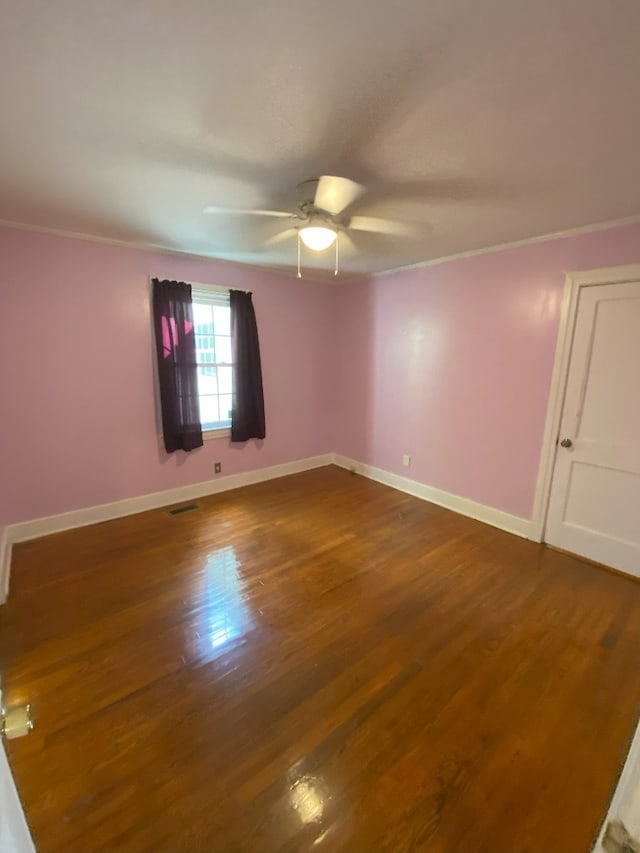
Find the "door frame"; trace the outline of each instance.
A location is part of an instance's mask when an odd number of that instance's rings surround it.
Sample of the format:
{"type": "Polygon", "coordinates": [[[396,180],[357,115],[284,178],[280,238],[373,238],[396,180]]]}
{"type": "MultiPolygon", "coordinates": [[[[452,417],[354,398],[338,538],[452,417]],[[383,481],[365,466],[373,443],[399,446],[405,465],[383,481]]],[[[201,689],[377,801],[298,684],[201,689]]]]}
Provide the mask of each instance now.
{"type": "Polygon", "coordinates": [[[4,743],[0,737],[0,818],[0,846],[5,853],[37,853],[29,829],[4,747],[4,743]]]}
{"type": "Polygon", "coordinates": [[[592,853],[606,853],[602,843],[609,821],[622,820],[626,827],[633,836],[637,836],[640,825],[640,723],[634,735],[622,770],[619,777],[610,803],[606,814],[603,820],[592,853]]]}
{"type": "MultiPolygon", "coordinates": [[[[544,541],[561,419],[563,410],[580,294],[582,288],[598,285],[616,284],[640,280],[640,264],[635,264],[566,273],[558,333],[534,502],[531,539],[540,542],[544,541]]],[[[611,801],[593,848],[593,853],[603,853],[602,840],[608,821],[619,816],[621,810],[627,819],[631,813],[634,822],[640,821],[640,722],[631,741],[622,773],[616,781],[611,801]]]]}
{"type": "Polygon", "coordinates": [[[545,536],[560,425],[564,403],[580,293],[581,289],[589,286],[615,284],[640,280],[640,264],[635,264],[566,273],[560,315],[558,334],[548,402],[534,501],[531,540],[543,542],[545,536]]]}

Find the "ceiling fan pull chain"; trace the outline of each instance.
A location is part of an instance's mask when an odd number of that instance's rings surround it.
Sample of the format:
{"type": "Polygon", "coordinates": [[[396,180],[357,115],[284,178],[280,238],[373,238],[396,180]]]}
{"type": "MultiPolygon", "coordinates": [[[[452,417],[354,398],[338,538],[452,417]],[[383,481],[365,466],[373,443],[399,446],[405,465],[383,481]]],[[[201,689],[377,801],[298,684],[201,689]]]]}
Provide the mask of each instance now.
{"type": "Polygon", "coordinates": [[[301,279],[300,260],[300,254],[301,250],[300,245],[301,239],[299,229],[297,232],[297,278],[301,279]]]}
{"type": "Polygon", "coordinates": [[[339,258],[339,251],[338,247],[339,243],[339,230],[336,234],[335,247],[335,262],[334,275],[336,278],[338,274],[339,258]]]}

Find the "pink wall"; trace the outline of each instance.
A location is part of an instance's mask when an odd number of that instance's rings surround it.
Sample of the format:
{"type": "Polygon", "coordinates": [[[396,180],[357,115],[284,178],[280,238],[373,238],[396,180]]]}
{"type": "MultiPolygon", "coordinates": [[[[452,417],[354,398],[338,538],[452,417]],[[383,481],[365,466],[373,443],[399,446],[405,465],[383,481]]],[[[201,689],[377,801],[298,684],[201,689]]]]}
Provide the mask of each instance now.
{"type": "Polygon", "coordinates": [[[241,472],[327,452],[329,447],[332,385],[327,358],[327,335],[337,288],[232,265],[4,228],[0,230],[0,348],[1,354],[0,525],[11,523],[212,479],[214,461],[222,460],[224,474],[241,472]],[[159,444],[154,395],[153,346],[148,275],[225,285],[253,291],[261,341],[268,435],[265,441],[232,446],[228,439],[213,440],[197,451],[167,455],[159,444]]]}
{"type": "Polygon", "coordinates": [[[340,302],[342,334],[338,343],[338,407],[341,423],[332,441],[334,451],[427,484],[526,518],[531,516],[557,333],[565,271],[640,262],[640,223],[452,261],[350,284],[340,302]],[[411,467],[402,467],[402,453],[411,454],[411,467]]]}
{"type": "Polygon", "coordinates": [[[221,460],[226,475],[333,451],[523,517],[531,515],[565,271],[640,262],[640,228],[638,224],[478,256],[335,287],[239,266],[1,228],[0,343],[1,352],[0,525],[212,479],[214,461],[221,460]],[[153,354],[148,275],[252,289],[260,328],[267,413],[268,439],[235,447],[226,438],[207,442],[201,450],[169,456],[160,448],[154,394],[153,354]],[[411,468],[401,466],[403,452],[412,455],[411,468]]]}

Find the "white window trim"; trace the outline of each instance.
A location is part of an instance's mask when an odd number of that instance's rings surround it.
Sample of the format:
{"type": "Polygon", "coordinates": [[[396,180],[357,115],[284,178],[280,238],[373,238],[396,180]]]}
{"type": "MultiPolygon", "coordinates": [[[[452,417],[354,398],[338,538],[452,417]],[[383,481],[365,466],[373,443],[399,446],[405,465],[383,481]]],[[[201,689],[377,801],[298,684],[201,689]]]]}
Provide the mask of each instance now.
{"type": "Polygon", "coordinates": [[[203,440],[208,441],[214,439],[227,438],[231,438],[231,432],[230,428],[226,427],[220,427],[220,428],[204,430],[202,432],[203,440]]]}
{"type": "Polygon", "coordinates": [[[211,302],[216,305],[216,299],[214,298],[214,294],[225,294],[228,296],[232,288],[214,285],[189,282],[192,289],[192,296],[194,291],[204,296],[204,301],[207,301],[206,296],[211,293],[211,302]]]}

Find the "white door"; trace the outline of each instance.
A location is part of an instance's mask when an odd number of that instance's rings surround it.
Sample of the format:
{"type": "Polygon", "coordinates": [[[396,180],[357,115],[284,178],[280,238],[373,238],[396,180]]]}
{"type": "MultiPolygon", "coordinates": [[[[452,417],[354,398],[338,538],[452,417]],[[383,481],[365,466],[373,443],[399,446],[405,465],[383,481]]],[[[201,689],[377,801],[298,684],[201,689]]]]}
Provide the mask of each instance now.
{"type": "Polygon", "coordinates": [[[0,852],[5,853],[36,853],[30,834],[15,786],[3,744],[0,738],[0,852]]]}
{"type": "Polygon", "coordinates": [[[551,544],[640,577],[640,281],[614,284],[583,286],[580,292],[548,512],[545,540],[551,544]]]}

